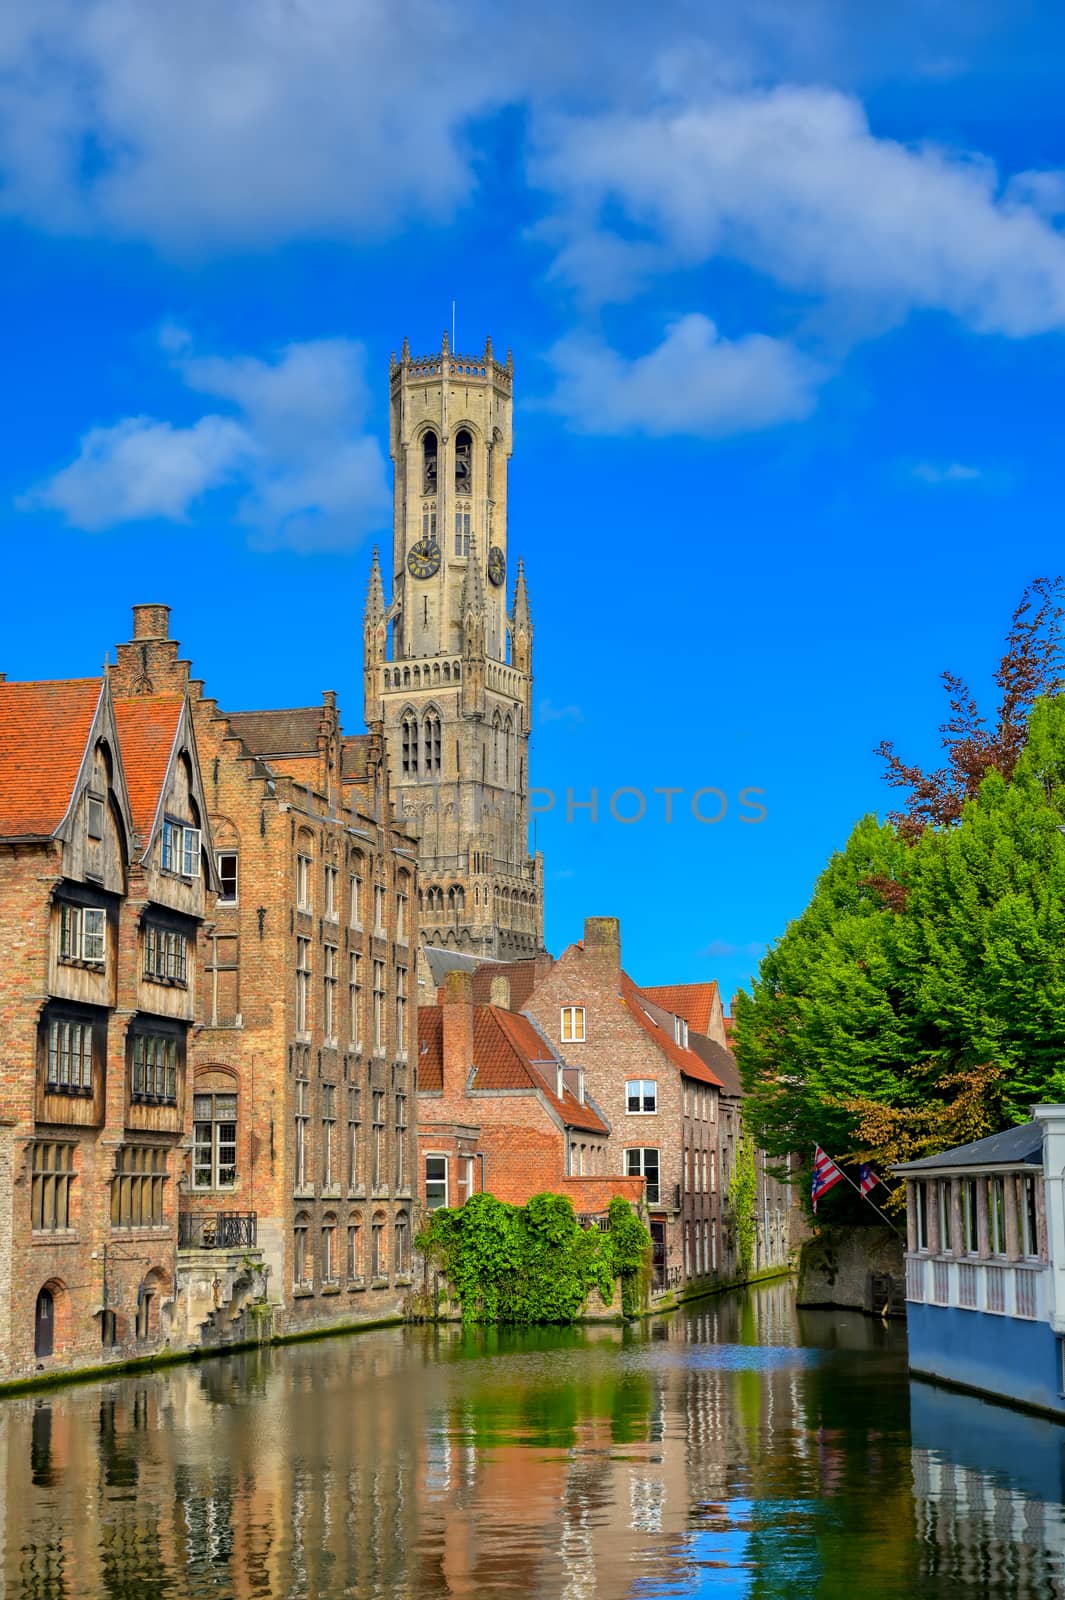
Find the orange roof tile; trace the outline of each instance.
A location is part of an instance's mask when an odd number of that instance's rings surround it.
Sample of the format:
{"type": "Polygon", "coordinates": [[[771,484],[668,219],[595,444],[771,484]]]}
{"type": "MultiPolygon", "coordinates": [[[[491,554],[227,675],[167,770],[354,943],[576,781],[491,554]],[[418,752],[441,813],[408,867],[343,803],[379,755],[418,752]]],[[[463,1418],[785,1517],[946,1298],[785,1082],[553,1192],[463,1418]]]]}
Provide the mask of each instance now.
{"type": "MultiPolygon", "coordinates": [[[[495,1006],[475,1005],[473,1039],[474,1076],[472,1087],[480,1091],[530,1089],[538,1090],[568,1126],[605,1134],[608,1128],[590,1105],[582,1105],[567,1087],[559,1097],[551,1083],[556,1074],[556,1056],[528,1018],[495,1006]]],[[[419,1041],[418,1083],[421,1088],[431,1091],[443,1088],[443,1008],[437,1005],[418,1009],[419,1041]]]]}
{"type": "Polygon", "coordinates": [[[718,985],[714,979],[707,982],[656,986],[643,986],[641,992],[664,1009],[685,1020],[693,1031],[703,1035],[708,1035],[715,1000],[718,994],[718,985]]]}
{"type": "Polygon", "coordinates": [[[640,1002],[645,998],[652,1004],[659,1004],[640,990],[626,973],[622,972],[622,999],[635,1019],[679,1070],[687,1077],[722,1088],[721,1080],[693,1051],[678,1044],[668,1032],[657,1023],[640,1002]]]}
{"type": "Polygon", "coordinates": [[[419,1006],[417,1013],[418,1037],[418,1087],[430,1091],[440,1091],[442,1087],[442,1010],[439,1005],[419,1006]]]}
{"type": "Polygon", "coordinates": [[[134,824],[143,846],[147,845],[170,760],[184,703],[183,696],[145,696],[114,700],[114,708],[124,769],[134,824]]]}
{"type": "Polygon", "coordinates": [[[54,834],[67,812],[100,700],[103,680],[98,678],[40,682],[0,683],[0,838],[45,838],[54,834]]]}

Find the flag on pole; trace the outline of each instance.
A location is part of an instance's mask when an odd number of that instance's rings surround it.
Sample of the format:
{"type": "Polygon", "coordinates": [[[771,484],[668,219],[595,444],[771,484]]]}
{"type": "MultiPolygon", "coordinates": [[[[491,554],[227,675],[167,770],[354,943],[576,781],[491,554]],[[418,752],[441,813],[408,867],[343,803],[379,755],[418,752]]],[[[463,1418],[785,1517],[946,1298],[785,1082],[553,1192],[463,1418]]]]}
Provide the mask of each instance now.
{"type": "Polygon", "coordinates": [[[861,1195],[867,1195],[880,1184],[880,1180],[869,1163],[863,1163],[859,1169],[859,1183],[861,1195]]]}
{"type": "Polygon", "coordinates": [[[818,1145],[815,1149],[815,1155],[811,1191],[812,1208],[815,1214],[820,1197],[843,1179],[844,1175],[833,1161],[818,1145]]]}

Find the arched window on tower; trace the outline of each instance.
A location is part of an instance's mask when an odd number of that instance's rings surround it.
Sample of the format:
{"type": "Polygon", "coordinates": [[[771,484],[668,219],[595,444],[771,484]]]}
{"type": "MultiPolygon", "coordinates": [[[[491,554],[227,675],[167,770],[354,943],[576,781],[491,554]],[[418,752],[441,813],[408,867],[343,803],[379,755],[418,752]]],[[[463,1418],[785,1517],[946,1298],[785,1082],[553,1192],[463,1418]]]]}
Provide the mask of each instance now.
{"type": "Polygon", "coordinates": [[[422,492],[426,495],[436,495],[437,489],[438,442],[435,432],[427,430],[423,437],[422,447],[423,461],[423,479],[422,492]]]}
{"type": "Polygon", "coordinates": [[[472,494],[472,437],[468,429],[460,429],[456,435],[455,444],[455,493],[462,496],[472,494]]]}
{"type": "Polygon", "coordinates": [[[439,716],[434,712],[429,712],[425,718],[423,726],[423,741],[422,750],[425,769],[427,773],[436,774],[441,771],[441,725],[439,716]]]}
{"type": "Polygon", "coordinates": [[[406,711],[402,719],[402,770],[405,775],[417,776],[419,763],[419,733],[417,719],[413,711],[406,711]]]}
{"type": "Polygon", "coordinates": [[[460,885],[451,885],[448,890],[448,911],[463,913],[465,906],[464,888],[460,885]]]}
{"type": "Polygon", "coordinates": [[[512,723],[509,714],[504,723],[504,780],[509,786],[511,774],[512,723]]]}
{"type": "Polygon", "coordinates": [[[456,557],[468,557],[470,540],[471,524],[471,511],[469,501],[456,506],[454,528],[454,553],[456,557]]]}
{"type": "Polygon", "coordinates": [[[502,724],[498,711],[493,718],[493,778],[498,782],[502,775],[503,766],[502,753],[502,724]]]}

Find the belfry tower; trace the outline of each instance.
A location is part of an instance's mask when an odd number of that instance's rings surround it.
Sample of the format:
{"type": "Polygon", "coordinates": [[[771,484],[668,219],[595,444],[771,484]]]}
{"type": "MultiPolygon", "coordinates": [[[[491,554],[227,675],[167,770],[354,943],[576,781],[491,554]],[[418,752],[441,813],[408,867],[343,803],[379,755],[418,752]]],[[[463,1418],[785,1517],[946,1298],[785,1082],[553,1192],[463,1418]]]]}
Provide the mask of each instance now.
{"type": "Polygon", "coordinates": [[[390,366],[390,448],[395,471],[391,601],[386,602],[379,559],[374,551],[364,625],[365,714],[367,723],[382,722],[396,809],[419,830],[422,942],[486,958],[515,959],[543,949],[543,859],[528,852],[528,748],[531,718],[533,632],[523,567],[519,560],[508,612],[507,468],[512,446],[512,359],[497,364],[489,339],[480,358],[453,354],[445,332],[440,353],[412,359],[407,341],[390,366]]]}

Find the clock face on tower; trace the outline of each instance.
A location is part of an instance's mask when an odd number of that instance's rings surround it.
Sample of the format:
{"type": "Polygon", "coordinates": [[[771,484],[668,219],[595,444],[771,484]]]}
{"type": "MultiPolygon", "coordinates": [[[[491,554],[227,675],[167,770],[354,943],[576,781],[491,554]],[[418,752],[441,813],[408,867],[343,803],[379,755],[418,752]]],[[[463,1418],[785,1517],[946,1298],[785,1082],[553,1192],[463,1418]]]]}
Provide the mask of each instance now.
{"type": "Polygon", "coordinates": [[[411,547],[407,557],[407,569],[415,579],[426,579],[435,575],[441,565],[441,549],[435,537],[423,537],[411,547]]]}
{"type": "Polygon", "coordinates": [[[490,582],[497,587],[501,586],[505,581],[506,567],[504,554],[498,546],[492,546],[488,553],[487,572],[490,582]]]}

